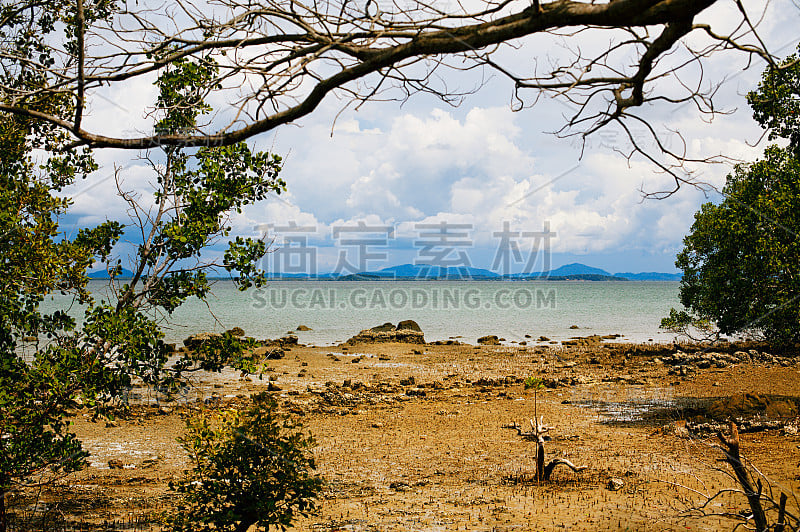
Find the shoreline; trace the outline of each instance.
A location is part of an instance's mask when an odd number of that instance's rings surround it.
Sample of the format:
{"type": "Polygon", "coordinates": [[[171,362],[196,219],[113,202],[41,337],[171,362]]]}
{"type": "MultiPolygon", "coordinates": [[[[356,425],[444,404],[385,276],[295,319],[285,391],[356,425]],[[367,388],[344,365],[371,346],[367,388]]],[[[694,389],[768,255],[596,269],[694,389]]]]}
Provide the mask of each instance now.
{"type": "MultiPolygon", "coordinates": [[[[88,521],[150,515],[174,502],[166,483],[179,477],[188,463],[176,441],[185,420],[204,408],[217,409],[246,404],[250,393],[270,390],[282,410],[301,420],[317,441],[314,454],[327,483],[319,512],[290,529],[312,532],[346,530],[353,532],[427,530],[512,531],[564,527],[571,530],[626,529],[671,530],[678,529],[731,530],[730,521],[688,518],[676,508],[697,500],[693,492],[676,490],[675,484],[696,488],[724,485],[726,477],[705,466],[719,458],[705,442],[712,434],[702,427],[714,412],[737,412],[756,420],[747,408],[768,409],[770,424],[742,434],[742,452],[773,481],[796,486],[795,462],[787,458],[800,443],[798,432],[791,430],[800,405],[800,358],[775,357],[758,345],[729,344],[718,350],[696,346],[676,354],[671,347],[624,343],[549,347],[487,345],[445,345],[391,342],[346,344],[335,347],[286,346],[284,358],[269,361],[262,379],[233,372],[198,375],[191,395],[135,406],[111,423],[93,422],[78,410],[74,427],[91,454],[90,467],[65,479],[61,488],[78,500],[96,501],[75,518],[88,521]],[[535,464],[535,445],[510,428],[515,424],[526,427],[535,409],[552,428],[546,448],[549,457],[562,457],[589,468],[581,473],[559,467],[550,483],[539,483],[530,476],[535,464]],[[529,377],[541,378],[545,387],[536,395],[524,385],[529,377]],[[109,460],[119,460],[123,469],[109,469],[109,460]],[[622,486],[610,490],[612,480],[622,486]]],[[[747,502],[732,495],[722,499],[729,508],[743,509],[747,502]]],[[[143,398],[152,391],[137,389],[143,398]]]]}

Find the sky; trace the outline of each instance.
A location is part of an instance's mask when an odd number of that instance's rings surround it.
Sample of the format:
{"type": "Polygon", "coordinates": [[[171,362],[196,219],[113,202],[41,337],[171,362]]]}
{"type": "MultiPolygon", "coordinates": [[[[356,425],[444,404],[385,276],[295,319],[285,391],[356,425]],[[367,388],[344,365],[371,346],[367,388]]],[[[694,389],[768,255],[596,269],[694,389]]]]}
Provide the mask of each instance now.
{"type": "MultiPolygon", "coordinates": [[[[328,97],[311,116],[250,140],[253,147],[279,154],[286,160],[281,175],[289,187],[284,195],[275,195],[231,218],[234,235],[255,236],[266,234],[274,250],[262,262],[266,269],[285,273],[374,270],[396,264],[433,262],[442,265],[481,267],[504,273],[545,270],[576,261],[613,272],[676,271],[673,261],[701,203],[721,200],[717,192],[685,186],[665,199],[648,199],[644,194],[672,188],[672,179],[640,156],[628,160],[617,153],[630,147],[620,131],[610,128],[596,133],[582,146],[578,140],[553,135],[573,108],[562,101],[543,97],[533,108],[511,111],[511,85],[496,76],[454,108],[429,95],[416,95],[406,102],[370,102],[356,110],[345,108],[345,101],[328,97]]],[[[691,105],[649,107],[639,111],[672,147],[677,148],[682,136],[690,154],[723,154],[733,159],[754,160],[766,145],[743,97],[758,81],[764,64],[755,60],[749,70],[745,54],[729,52],[710,58],[703,68],[707,80],[726,81],[714,97],[718,108],[729,112],[710,121],[691,105]]],[[[104,149],[96,154],[102,170],[66,191],[75,199],[66,224],[91,226],[107,219],[126,220],[126,207],[117,194],[113,174],[116,167],[124,189],[136,192],[144,203],[152,201],[153,172],[141,154],[104,149]]],[[[110,123],[120,132],[146,131],[152,126],[143,111],[157,96],[150,78],[95,94],[85,128],[107,130],[110,123]]],[[[759,31],[772,53],[783,57],[796,50],[797,43],[793,2],[770,3],[759,31]]],[[[505,53],[506,64],[520,72],[545,53],[562,54],[533,39],[505,53]]],[[[721,190],[730,164],[696,165],[700,180],[721,190]]],[[[702,15],[717,28],[726,28],[736,19],[731,2],[702,15]]],[[[479,83],[478,77],[452,73],[447,84],[471,90],[479,83]]],[[[642,128],[634,128],[634,135],[649,149],[655,148],[642,128]]]]}

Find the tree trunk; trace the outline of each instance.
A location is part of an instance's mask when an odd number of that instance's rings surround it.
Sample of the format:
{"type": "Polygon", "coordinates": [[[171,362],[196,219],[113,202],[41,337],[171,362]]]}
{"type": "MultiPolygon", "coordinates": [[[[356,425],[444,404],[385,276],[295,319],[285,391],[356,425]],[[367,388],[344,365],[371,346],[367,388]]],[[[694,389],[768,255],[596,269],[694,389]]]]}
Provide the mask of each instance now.
{"type": "Polygon", "coordinates": [[[4,489],[0,494],[0,532],[7,532],[7,518],[5,501],[6,497],[6,493],[4,489]]]}

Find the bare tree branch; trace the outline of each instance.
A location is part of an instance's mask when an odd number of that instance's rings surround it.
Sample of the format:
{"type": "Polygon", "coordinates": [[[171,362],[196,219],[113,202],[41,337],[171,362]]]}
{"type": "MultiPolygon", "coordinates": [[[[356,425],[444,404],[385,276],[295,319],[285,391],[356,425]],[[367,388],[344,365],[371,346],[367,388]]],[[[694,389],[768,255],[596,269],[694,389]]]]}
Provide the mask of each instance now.
{"type": "MultiPolygon", "coordinates": [[[[257,3],[241,0],[168,0],[162,4],[121,0],[108,16],[88,16],[98,10],[95,0],[62,0],[65,5],[75,1],[76,14],[69,32],[50,31],[44,45],[47,62],[4,45],[0,57],[0,111],[42,121],[69,132],[72,146],[144,149],[159,146],[200,146],[233,144],[308,116],[331,94],[344,100],[344,105],[380,99],[404,99],[423,91],[455,105],[486,82],[485,72],[497,72],[512,82],[516,108],[524,108],[546,94],[562,99],[575,109],[558,134],[587,136],[612,123],[622,124],[626,121],[643,122],[630,111],[648,104],[694,104],[699,112],[715,115],[714,95],[721,80],[704,80],[703,65],[713,53],[730,51],[776,64],[757,31],[760,17],[750,17],[743,2],[735,2],[741,19],[733,32],[724,34],[694,20],[716,0],[617,0],[606,2],[564,0],[520,5],[509,0],[485,0],[441,6],[435,2],[390,0],[359,2],[340,0],[308,3],[292,0],[265,0],[257,3]],[[101,95],[109,86],[127,88],[132,81],[165,75],[178,61],[213,62],[218,68],[217,76],[201,96],[216,95],[227,103],[205,125],[163,135],[155,131],[128,138],[116,134],[112,124],[94,131],[82,125],[93,94],[101,95]],[[448,86],[439,69],[481,72],[475,87],[467,90],[448,86]],[[73,98],[73,116],[61,116],[39,106],[42,98],[51,95],[73,98]],[[530,45],[533,38],[566,46],[563,54],[554,57],[530,45]],[[518,74],[507,58],[528,58],[534,72],[518,74]],[[607,46],[583,51],[583,39],[607,35],[607,46]],[[705,47],[694,50],[684,40],[692,33],[705,38],[705,47]],[[20,83],[24,76],[35,75],[36,83],[20,83]]],[[[32,0],[0,12],[0,29],[9,44],[49,6],[32,0]]],[[[656,141],[655,156],[634,142],[633,153],[642,153],[680,182],[692,181],[691,173],[675,171],[688,160],[686,154],[669,151],[648,124],[656,141]]],[[[141,110],[156,119],[168,110],[152,108],[141,110]]]]}

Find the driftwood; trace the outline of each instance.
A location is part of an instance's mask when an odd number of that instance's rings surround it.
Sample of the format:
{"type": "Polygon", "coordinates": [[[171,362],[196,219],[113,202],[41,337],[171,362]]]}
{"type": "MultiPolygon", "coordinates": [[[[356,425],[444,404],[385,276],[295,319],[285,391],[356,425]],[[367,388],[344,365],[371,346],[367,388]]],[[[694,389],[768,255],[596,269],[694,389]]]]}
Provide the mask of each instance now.
{"type": "Polygon", "coordinates": [[[758,532],[767,530],[767,520],[761,502],[762,484],[759,478],[757,482],[757,490],[752,484],[749,473],[740,456],[740,446],[738,429],[734,422],[730,423],[731,435],[726,437],[722,432],[718,432],[717,436],[724,446],[725,459],[732,467],[737,480],[741,486],[747,499],[751,509],[755,526],[758,532]]]}
{"type": "Polygon", "coordinates": [[[543,415],[537,420],[530,420],[531,432],[525,432],[516,422],[508,427],[515,429],[520,436],[526,439],[537,442],[536,471],[536,475],[537,481],[549,481],[553,470],[559,465],[564,465],[576,472],[584,471],[589,466],[577,466],[567,459],[559,458],[555,458],[545,465],[544,435],[549,431],[551,427],[545,426],[543,422],[543,415]]]}

